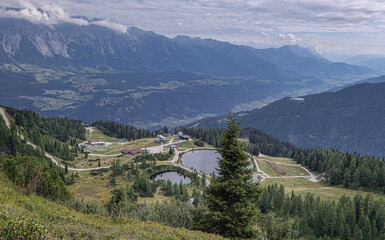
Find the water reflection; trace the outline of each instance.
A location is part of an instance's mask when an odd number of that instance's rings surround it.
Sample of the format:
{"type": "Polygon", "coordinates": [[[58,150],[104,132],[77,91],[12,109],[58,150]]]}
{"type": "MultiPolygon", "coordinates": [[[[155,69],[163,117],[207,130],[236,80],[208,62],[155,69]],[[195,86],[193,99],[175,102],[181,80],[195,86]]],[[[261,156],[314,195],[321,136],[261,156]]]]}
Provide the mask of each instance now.
{"type": "MultiPolygon", "coordinates": [[[[213,150],[194,150],[196,151],[192,151],[185,153],[182,157],[182,164],[187,167],[195,169],[199,172],[203,171],[202,172],[206,174],[211,174],[214,172],[217,176],[219,172],[215,169],[218,167],[218,160],[221,156],[217,151],[213,150]]],[[[254,168],[254,167],[251,163],[248,168],[254,168]]],[[[256,176],[253,176],[253,179],[256,179],[256,176]]]]}
{"type": "Polygon", "coordinates": [[[182,181],[183,184],[188,184],[191,182],[190,178],[189,178],[182,174],[177,172],[163,172],[165,173],[160,173],[154,176],[153,179],[154,180],[158,180],[162,179],[165,181],[169,180],[173,183],[172,184],[176,183],[178,184],[182,181]]]}

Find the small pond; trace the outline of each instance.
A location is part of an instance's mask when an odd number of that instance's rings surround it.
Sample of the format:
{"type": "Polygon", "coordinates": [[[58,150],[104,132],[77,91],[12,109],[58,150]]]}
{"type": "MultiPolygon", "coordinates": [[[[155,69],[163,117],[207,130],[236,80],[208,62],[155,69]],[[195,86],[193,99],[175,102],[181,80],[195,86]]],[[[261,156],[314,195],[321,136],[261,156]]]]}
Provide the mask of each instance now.
{"type": "Polygon", "coordinates": [[[191,182],[190,178],[180,173],[176,172],[162,172],[164,173],[160,173],[152,177],[153,180],[158,180],[162,179],[165,181],[170,180],[172,183],[173,184],[177,183],[178,184],[182,181],[183,184],[188,184],[191,182]]]}
{"type": "MultiPolygon", "coordinates": [[[[206,174],[212,174],[214,171],[217,176],[218,173],[216,169],[214,169],[218,167],[218,160],[221,156],[217,151],[213,150],[194,150],[196,151],[191,151],[184,154],[183,153],[182,160],[182,164],[187,167],[195,169],[199,172],[201,171],[206,174]]],[[[249,165],[249,168],[253,168],[253,165],[249,165]]],[[[254,180],[257,176],[253,176],[254,180]]]]}
{"type": "Polygon", "coordinates": [[[202,172],[206,174],[212,174],[214,171],[216,175],[218,173],[216,169],[218,166],[218,159],[220,155],[217,151],[213,150],[194,150],[183,154],[182,159],[182,164],[187,167],[195,169],[199,172],[203,171],[202,172]]]}

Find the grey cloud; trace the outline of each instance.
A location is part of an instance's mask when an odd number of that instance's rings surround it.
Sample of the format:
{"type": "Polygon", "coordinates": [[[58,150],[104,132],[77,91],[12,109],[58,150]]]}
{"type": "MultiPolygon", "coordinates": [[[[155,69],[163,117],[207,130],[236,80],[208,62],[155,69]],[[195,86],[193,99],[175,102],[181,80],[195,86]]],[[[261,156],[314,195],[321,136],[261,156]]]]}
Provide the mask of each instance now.
{"type": "Polygon", "coordinates": [[[36,5],[29,1],[21,0],[19,3],[21,8],[20,10],[8,9],[0,9],[0,17],[6,17],[19,18],[26,19],[34,23],[39,24],[43,24],[50,25],[57,24],[63,22],[71,23],[79,25],[87,25],[91,24],[103,26],[112,29],[112,30],[124,33],[127,32],[127,26],[121,25],[123,24],[113,23],[105,20],[87,21],[83,19],[74,18],[68,13],[60,6],[56,4],[52,3],[44,4],[40,5],[36,5]]]}
{"type": "MultiPolygon", "coordinates": [[[[349,44],[349,38],[344,35],[328,33],[354,33],[355,37],[354,41],[360,41],[370,43],[373,39],[365,39],[368,33],[372,33],[381,38],[385,25],[385,5],[382,1],[368,0],[364,1],[358,0],[227,0],[216,0],[212,1],[202,0],[111,0],[63,0],[59,2],[54,0],[32,0],[37,6],[51,4],[56,2],[72,15],[84,15],[91,18],[95,17],[112,20],[106,23],[101,21],[96,24],[107,26],[111,21],[129,26],[135,26],[169,36],[184,35],[216,38],[233,42],[239,44],[248,44],[258,47],[277,46],[290,43],[297,44],[301,42],[317,48],[323,44],[326,49],[333,49],[333,46],[341,46],[349,44]],[[298,40],[291,40],[278,37],[279,34],[291,34],[298,40]]],[[[15,6],[14,0],[2,0],[1,5],[15,6]]],[[[123,31],[125,26],[110,24],[110,28],[123,31]]]]}

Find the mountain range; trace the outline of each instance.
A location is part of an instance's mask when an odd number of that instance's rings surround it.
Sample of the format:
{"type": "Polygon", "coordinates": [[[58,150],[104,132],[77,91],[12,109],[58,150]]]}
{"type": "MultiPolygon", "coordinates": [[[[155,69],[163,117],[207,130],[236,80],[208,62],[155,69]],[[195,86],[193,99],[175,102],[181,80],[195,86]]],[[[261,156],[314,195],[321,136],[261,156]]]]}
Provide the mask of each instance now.
{"type": "Polygon", "coordinates": [[[249,110],[285,96],[305,94],[320,91],[375,75],[374,71],[369,68],[328,61],[318,54],[298,46],[284,46],[279,48],[257,49],[247,46],[241,46],[215,40],[179,36],[172,38],[136,28],[127,28],[122,31],[103,26],[98,19],[90,20],[84,17],[72,18],[76,20],[88,21],[87,26],[66,22],[51,24],[34,23],[24,19],[2,18],[0,20],[0,80],[3,87],[0,91],[0,104],[18,108],[30,108],[46,116],[55,116],[60,115],[90,121],[99,119],[116,121],[148,127],[156,127],[162,125],[175,125],[212,115],[223,114],[230,109],[249,110]]]}
{"type": "MultiPolygon", "coordinates": [[[[271,134],[276,137],[306,148],[314,148],[321,147],[339,149],[339,150],[384,157],[385,155],[385,141],[384,137],[385,131],[383,127],[385,123],[385,82],[378,83],[363,83],[351,86],[336,92],[327,92],[319,94],[315,94],[293,98],[287,97],[272,103],[262,108],[237,114],[237,116],[242,122],[241,126],[246,127],[255,127],[271,134]]],[[[221,127],[225,125],[224,121],[225,117],[215,117],[206,119],[190,124],[196,127],[211,128],[221,127]]]]}
{"type": "Polygon", "coordinates": [[[365,66],[375,70],[381,73],[384,73],[385,71],[385,56],[372,54],[373,55],[361,55],[355,56],[345,60],[344,62],[349,63],[347,64],[352,64],[356,65],[365,66]]]}

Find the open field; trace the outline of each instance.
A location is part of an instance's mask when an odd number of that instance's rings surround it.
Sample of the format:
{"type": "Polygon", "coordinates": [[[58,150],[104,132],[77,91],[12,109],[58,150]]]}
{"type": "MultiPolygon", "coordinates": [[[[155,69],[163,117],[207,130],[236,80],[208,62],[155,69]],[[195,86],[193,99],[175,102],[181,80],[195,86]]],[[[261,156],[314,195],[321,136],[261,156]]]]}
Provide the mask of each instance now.
{"type": "Polygon", "coordinates": [[[122,164],[130,162],[132,158],[127,156],[110,157],[108,156],[90,156],[86,159],[84,155],[85,154],[79,154],[79,156],[73,161],[67,161],[68,165],[69,166],[75,168],[91,168],[98,167],[98,162],[100,158],[101,167],[110,166],[111,166],[112,162],[117,159],[120,159],[122,164]]]}
{"type": "Polygon", "coordinates": [[[309,176],[310,174],[300,167],[295,165],[291,166],[282,164],[276,164],[281,170],[285,172],[287,176],[300,176],[302,173],[305,176],[309,176]]]}
{"type": "Polygon", "coordinates": [[[377,193],[369,192],[362,190],[357,190],[347,189],[340,187],[334,187],[326,185],[324,182],[320,182],[316,183],[304,178],[280,178],[278,179],[267,179],[261,183],[262,186],[266,186],[275,183],[284,185],[286,193],[289,194],[293,189],[295,194],[304,195],[311,193],[320,198],[324,200],[336,200],[345,194],[346,195],[353,198],[356,194],[360,194],[364,197],[370,193],[374,199],[382,198],[385,199],[385,195],[381,193],[377,193]]]}
{"type": "Polygon", "coordinates": [[[99,139],[100,141],[109,142],[122,142],[123,140],[124,139],[119,139],[108,136],[104,134],[99,130],[95,128],[91,135],[90,134],[88,130],[87,129],[86,137],[87,135],[87,140],[94,139],[99,139]]]}
{"type": "Polygon", "coordinates": [[[76,199],[83,199],[87,201],[94,200],[98,200],[99,204],[103,204],[107,203],[110,199],[112,190],[121,186],[125,186],[126,183],[124,177],[126,175],[122,176],[116,177],[116,182],[117,186],[115,187],[109,186],[111,171],[95,176],[90,175],[89,171],[85,172],[79,172],[79,178],[76,179],[76,183],[67,187],[72,192],[73,192],[76,199]]]}
{"type": "Polygon", "coordinates": [[[260,158],[268,160],[273,162],[280,163],[294,164],[298,164],[290,158],[274,157],[266,156],[262,156],[264,157],[260,157],[260,158]]]}
{"type": "Polygon", "coordinates": [[[257,158],[257,162],[260,169],[270,176],[273,177],[278,177],[278,175],[276,171],[266,162],[259,158],[257,158]]]}
{"type": "Polygon", "coordinates": [[[182,149],[196,148],[199,147],[195,145],[194,142],[195,141],[186,141],[184,142],[183,142],[179,144],[178,145],[179,149],[183,148],[182,149]]]}
{"type": "Polygon", "coordinates": [[[127,149],[134,149],[145,148],[155,146],[157,145],[154,138],[145,138],[141,139],[135,140],[124,145],[127,149]]]}
{"type": "Polygon", "coordinates": [[[149,147],[156,146],[155,139],[151,138],[145,138],[141,139],[135,140],[134,141],[116,144],[111,144],[107,146],[92,146],[85,149],[91,151],[91,153],[109,155],[113,155],[120,154],[121,150],[126,149],[136,149],[145,148],[149,147]]]}
{"type": "MultiPolygon", "coordinates": [[[[200,147],[194,144],[194,141],[196,141],[196,139],[191,139],[193,140],[186,141],[177,145],[179,146],[179,149],[183,151],[184,150],[195,148],[203,148],[201,147],[200,147]]],[[[208,144],[205,142],[204,141],[204,146],[202,147],[209,148],[215,148],[212,145],[208,144]]]]}

